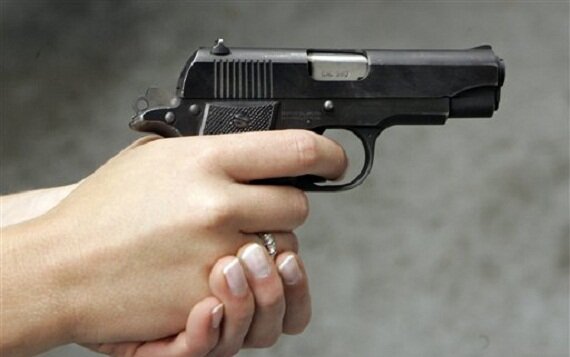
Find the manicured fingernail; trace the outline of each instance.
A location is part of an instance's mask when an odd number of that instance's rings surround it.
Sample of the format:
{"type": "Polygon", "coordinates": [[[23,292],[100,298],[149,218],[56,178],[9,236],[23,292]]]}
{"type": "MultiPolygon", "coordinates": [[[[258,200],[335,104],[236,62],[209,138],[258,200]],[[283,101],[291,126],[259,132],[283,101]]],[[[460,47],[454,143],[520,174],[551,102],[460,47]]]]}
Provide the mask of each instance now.
{"type": "Polygon", "coordinates": [[[247,267],[252,273],[254,277],[258,279],[266,277],[270,274],[270,267],[265,253],[263,248],[258,244],[251,244],[245,249],[241,255],[241,258],[244,262],[247,267]]]}
{"type": "Polygon", "coordinates": [[[212,327],[213,329],[217,329],[220,325],[223,317],[224,306],[221,302],[220,304],[213,308],[212,311],[212,327]]]}
{"type": "Polygon", "coordinates": [[[297,283],[301,280],[302,274],[298,264],[294,256],[290,254],[278,267],[278,269],[281,274],[284,281],[287,285],[293,285],[297,283]]]}
{"type": "Polygon", "coordinates": [[[248,287],[245,275],[238,259],[234,258],[231,262],[226,265],[223,270],[226,280],[231,292],[235,296],[240,297],[245,295],[247,291],[248,287]]]}

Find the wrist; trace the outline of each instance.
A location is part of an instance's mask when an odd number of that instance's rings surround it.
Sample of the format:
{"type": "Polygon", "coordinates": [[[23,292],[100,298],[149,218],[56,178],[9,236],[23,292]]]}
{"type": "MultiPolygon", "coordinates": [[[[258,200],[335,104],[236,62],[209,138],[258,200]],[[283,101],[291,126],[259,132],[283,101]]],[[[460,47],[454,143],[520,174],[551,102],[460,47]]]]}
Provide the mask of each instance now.
{"type": "Polygon", "coordinates": [[[76,188],[78,184],[71,184],[71,185],[42,189],[24,192],[0,197],[0,204],[3,208],[0,212],[0,227],[6,227],[10,225],[17,224],[35,218],[44,214],[54,207],[72,191],[76,188]]]}
{"type": "Polygon", "coordinates": [[[57,260],[57,239],[61,237],[61,231],[57,222],[47,222],[41,217],[26,222],[8,227],[2,230],[1,256],[2,260],[2,283],[1,306],[2,310],[1,325],[0,352],[9,354],[25,355],[38,353],[72,341],[71,331],[73,312],[68,292],[70,291],[61,281],[62,262],[57,260]]]}

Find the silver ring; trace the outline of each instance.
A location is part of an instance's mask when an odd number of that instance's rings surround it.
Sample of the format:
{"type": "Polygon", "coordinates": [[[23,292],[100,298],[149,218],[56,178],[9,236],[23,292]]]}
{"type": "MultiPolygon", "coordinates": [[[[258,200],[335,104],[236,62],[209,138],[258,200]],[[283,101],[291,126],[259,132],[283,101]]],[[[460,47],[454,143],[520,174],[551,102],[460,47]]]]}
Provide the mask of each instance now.
{"type": "Polygon", "coordinates": [[[263,244],[267,250],[269,255],[272,257],[276,256],[277,251],[276,242],[274,236],[270,233],[257,233],[258,237],[263,241],[263,244]]]}

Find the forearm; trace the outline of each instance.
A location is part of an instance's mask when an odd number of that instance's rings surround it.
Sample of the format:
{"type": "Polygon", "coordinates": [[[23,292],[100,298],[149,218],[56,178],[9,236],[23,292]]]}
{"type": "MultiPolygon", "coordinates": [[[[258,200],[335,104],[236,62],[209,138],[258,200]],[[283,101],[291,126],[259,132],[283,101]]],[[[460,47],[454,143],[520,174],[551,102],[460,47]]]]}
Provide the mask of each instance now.
{"type": "Polygon", "coordinates": [[[0,356],[29,356],[68,342],[70,338],[68,325],[70,312],[65,295],[66,290],[58,273],[62,268],[53,252],[58,238],[58,226],[47,224],[40,219],[36,219],[1,229],[0,256],[2,263],[0,305],[1,312],[0,323],[0,356]]]}
{"type": "Polygon", "coordinates": [[[5,227],[35,218],[45,213],[55,206],[71,192],[78,184],[69,185],[45,189],[41,189],[15,194],[0,197],[0,227],[5,227]]]}

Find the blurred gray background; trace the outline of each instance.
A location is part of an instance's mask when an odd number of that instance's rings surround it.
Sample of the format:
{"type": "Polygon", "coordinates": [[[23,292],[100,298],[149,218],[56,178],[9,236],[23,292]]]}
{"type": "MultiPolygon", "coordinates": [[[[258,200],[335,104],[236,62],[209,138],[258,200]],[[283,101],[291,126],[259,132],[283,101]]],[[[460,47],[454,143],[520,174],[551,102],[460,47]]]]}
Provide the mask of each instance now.
{"type": "MultiPolygon", "coordinates": [[[[249,356],[569,356],[569,1],[399,1],[294,2],[260,1],[225,2],[137,1],[1,1],[1,193],[71,183],[84,177],[139,135],[127,129],[133,100],[152,85],[172,89],[189,54],[198,46],[210,45],[216,37],[223,37],[230,46],[339,48],[468,48],[488,42],[507,63],[507,78],[500,110],[491,120],[450,120],[444,127],[398,127],[387,130],[379,140],[375,170],[363,186],[341,194],[311,194],[312,216],[300,232],[302,254],[311,278],[314,307],[313,321],[303,336],[283,337],[273,349],[242,352],[249,356]]],[[[53,350],[43,356],[93,356],[74,345],[53,350]]]]}

